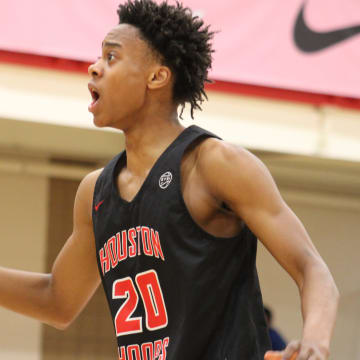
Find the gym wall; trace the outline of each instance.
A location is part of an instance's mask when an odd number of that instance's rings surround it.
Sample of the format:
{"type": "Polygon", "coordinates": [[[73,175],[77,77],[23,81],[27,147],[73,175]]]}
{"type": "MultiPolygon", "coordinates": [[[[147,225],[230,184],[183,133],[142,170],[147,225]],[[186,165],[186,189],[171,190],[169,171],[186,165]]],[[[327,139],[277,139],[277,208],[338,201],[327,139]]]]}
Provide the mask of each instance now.
{"type": "MultiPolygon", "coordinates": [[[[358,280],[359,268],[357,256],[360,252],[359,238],[360,188],[360,140],[360,112],[327,106],[323,107],[242,96],[214,93],[209,93],[209,102],[201,113],[197,113],[195,123],[219,134],[226,140],[250,148],[266,163],[276,180],[285,199],[303,221],[317,247],[332,271],[342,296],[330,359],[360,359],[360,333],[359,316],[360,286],[358,280]]],[[[0,195],[3,204],[0,208],[1,238],[0,265],[31,271],[49,271],[53,259],[70,232],[72,204],[77,184],[86,173],[100,166],[123,148],[124,143],[122,135],[112,131],[97,130],[91,127],[91,120],[86,110],[90,97],[86,89],[87,77],[82,75],[0,64],[2,75],[0,83],[0,195]]],[[[77,358],[95,359],[91,337],[99,328],[107,341],[112,323],[108,316],[109,326],[105,331],[106,314],[100,294],[84,313],[84,318],[76,321],[68,330],[68,334],[48,328],[31,319],[0,309],[0,357],[9,360],[52,360],[77,358]],[[105,311],[102,320],[98,319],[100,308],[105,311]],[[71,333],[77,344],[68,339],[71,333]]],[[[275,323],[287,339],[300,337],[301,317],[297,289],[294,283],[267,252],[259,245],[258,266],[264,300],[275,312],[275,323]]],[[[108,360],[112,352],[106,344],[103,355],[96,353],[96,360],[108,360]]],[[[192,120],[187,117],[184,124],[191,124],[192,120]]]]}

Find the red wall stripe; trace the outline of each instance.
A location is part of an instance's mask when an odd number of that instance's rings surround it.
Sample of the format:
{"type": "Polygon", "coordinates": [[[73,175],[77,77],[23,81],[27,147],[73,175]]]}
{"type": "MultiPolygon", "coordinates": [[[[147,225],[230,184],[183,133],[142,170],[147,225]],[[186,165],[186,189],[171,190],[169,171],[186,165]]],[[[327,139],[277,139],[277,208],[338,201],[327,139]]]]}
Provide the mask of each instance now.
{"type": "MultiPolygon", "coordinates": [[[[213,84],[206,84],[206,90],[233,94],[237,94],[282,100],[287,101],[312,104],[316,106],[325,105],[333,105],[346,108],[356,109],[360,109],[360,99],[313,93],[254,85],[215,80],[213,84]]],[[[76,60],[65,59],[48,56],[22,53],[0,50],[0,62],[10,63],[43,68],[55,70],[70,71],[82,73],[86,73],[90,63],[76,60]]]]}

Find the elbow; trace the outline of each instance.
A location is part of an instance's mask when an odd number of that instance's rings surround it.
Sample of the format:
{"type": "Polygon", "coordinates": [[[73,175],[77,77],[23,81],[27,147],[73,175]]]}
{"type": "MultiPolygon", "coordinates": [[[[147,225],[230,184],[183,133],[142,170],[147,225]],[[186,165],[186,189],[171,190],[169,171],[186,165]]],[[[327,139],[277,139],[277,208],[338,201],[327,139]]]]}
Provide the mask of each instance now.
{"type": "Polygon", "coordinates": [[[51,318],[46,321],[46,324],[58,330],[62,330],[63,331],[67,329],[73,322],[75,318],[75,316],[73,316],[59,312],[56,312],[56,315],[51,316],[51,318]]]}
{"type": "Polygon", "coordinates": [[[65,321],[59,321],[53,324],[52,326],[58,330],[64,331],[65,330],[72,324],[72,321],[68,321],[64,320],[65,321]]]}
{"type": "Polygon", "coordinates": [[[58,330],[66,330],[73,322],[77,316],[76,311],[70,306],[66,305],[67,300],[57,295],[54,289],[53,284],[53,279],[51,274],[50,279],[46,304],[48,305],[45,310],[43,322],[48,325],[58,330]]]}
{"type": "Polygon", "coordinates": [[[48,323],[46,324],[58,330],[64,331],[65,330],[68,328],[69,324],[65,323],[58,323],[52,322],[54,323],[48,323]]]}
{"type": "Polygon", "coordinates": [[[72,320],[62,319],[53,319],[50,321],[45,322],[48,323],[46,324],[58,330],[64,331],[65,330],[71,325],[73,321],[72,320]]]}

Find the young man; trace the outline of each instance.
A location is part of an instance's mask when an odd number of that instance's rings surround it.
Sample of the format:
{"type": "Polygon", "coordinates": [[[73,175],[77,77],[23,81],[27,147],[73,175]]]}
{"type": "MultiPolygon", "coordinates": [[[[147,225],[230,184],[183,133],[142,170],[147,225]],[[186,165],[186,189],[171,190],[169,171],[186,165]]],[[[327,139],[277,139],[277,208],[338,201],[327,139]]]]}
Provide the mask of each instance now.
{"type": "Polygon", "coordinates": [[[102,56],[89,69],[91,80],[88,86],[94,100],[89,107],[97,127],[109,126],[124,131],[127,150],[115,157],[105,168],[89,174],[80,185],[75,199],[73,232],[55,262],[51,274],[36,274],[1,268],[0,273],[0,305],[60,328],[66,328],[82,310],[102,280],[113,318],[119,349],[119,359],[218,360],[261,360],[269,347],[269,343],[255,264],[257,236],[299,286],[304,322],[302,338],[289,344],[282,357],[288,360],[296,351],[300,360],[327,360],[338,300],[338,293],[332,277],[300,222],[283,201],[268,171],[260,161],[244,149],[226,143],[215,136],[195,126],[184,129],[178,119],[178,108],[189,102],[192,111],[199,107],[205,96],[204,87],[211,62],[211,33],[199,18],[193,18],[191,12],[180,5],[157,4],[149,0],[133,0],[119,7],[120,24],[106,35],[102,45],[102,56]]]}

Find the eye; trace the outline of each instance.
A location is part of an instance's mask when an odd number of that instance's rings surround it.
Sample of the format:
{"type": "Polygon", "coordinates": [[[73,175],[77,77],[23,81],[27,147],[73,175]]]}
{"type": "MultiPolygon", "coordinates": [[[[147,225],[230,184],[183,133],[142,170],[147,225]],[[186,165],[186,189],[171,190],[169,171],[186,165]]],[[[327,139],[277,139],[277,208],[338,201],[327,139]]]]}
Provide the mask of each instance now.
{"type": "Polygon", "coordinates": [[[108,62],[109,62],[113,60],[114,60],[115,57],[113,53],[108,53],[106,57],[108,62]]]}

